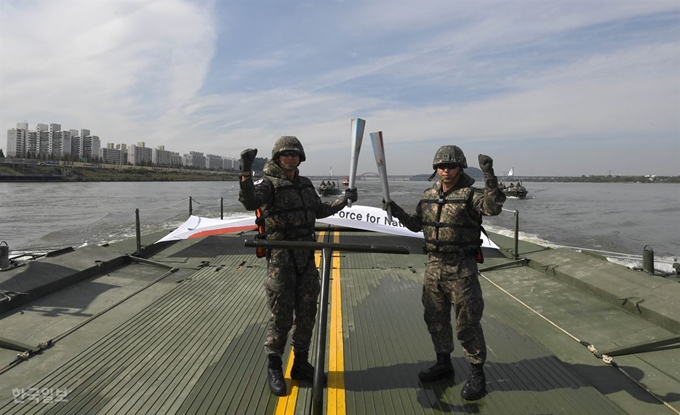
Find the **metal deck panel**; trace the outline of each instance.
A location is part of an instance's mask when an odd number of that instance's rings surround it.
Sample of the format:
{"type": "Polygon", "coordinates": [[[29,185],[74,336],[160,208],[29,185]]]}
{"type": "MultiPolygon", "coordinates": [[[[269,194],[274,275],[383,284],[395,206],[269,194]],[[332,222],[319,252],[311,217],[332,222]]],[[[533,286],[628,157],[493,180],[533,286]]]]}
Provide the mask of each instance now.
{"type": "MultiPolygon", "coordinates": [[[[565,282],[552,278],[526,267],[485,272],[482,281],[487,306],[484,316],[502,319],[516,331],[537,341],[555,354],[576,373],[610,399],[633,413],[666,414],[670,411],[662,405],[624,375],[598,359],[581,344],[560,330],[564,330],[576,338],[587,342],[602,350],[668,337],[673,333],[620,309],[605,301],[587,294],[565,282]],[[551,321],[555,326],[539,317],[516,300],[521,301],[551,321]]],[[[613,359],[638,381],[656,391],[671,403],[680,399],[680,395],[676,392],[680,362],[671,355],[678,355],[677,346],[660,350],[624,356],[618,356],[613,359]]]]}
{"type": "MultiPolygon", "coordinates": [[[[458,343],[453,356],[455,379],[421,385],[417,377],[418,372],[432,364],[435,358],[431,342],[422,317],[423,310],[420,300],[425,257],[421,255],[410,256],[352,253],[344,253],[342,267],[343,301],[349,302],[344,308],[346,339],[346,363],[345,386],[347,390],[348,413],[394,413],[396,405],[408,413],[549,413],[582,414],[623,413],[619,408],[569,370],[563,362],[541,345],[512,329],[500,320],[486,316],[482,322],[490,351],[487,367],[488,393],[486,397],[475,403],[463,401],[459,394],[470,370],[458,343]],[[381,269],[362,269],[366,263],[385,264],[381,269]]],[[[348,242],[343,233],[342,243],[348,242]]]]}
{"type": "MultiPolygon", "coordinates": [[[[561,338],[550,326],[482,278],[487,310],[482,321],[490,353],[486,369],[489,394],[478,402],[465,402],[459,395],[469,370],[458,343],[453,355],[455,378],[423,385],[418,381],[417,372],[433,364],[435,358],[420,302],[425,256],[420,253],[421,240],[360,232],[342,233],[341,243],[409,246],[413,255],[390,255],[341,252],[333,254],[340,258],[340,285],[342,292],[342,335],[344,351],[344,388],[347,414],[425,414],[448,413],[515,414],[541,413],[592,414],[624,413],[609,398],[630,393],[630,388],[617,386],[607,398],[601,384],[622,378],[615,370],[595,360],[579,343],[561,338]]],[[[215,414],[220,413],[269,414],[285,400],[270,395],[266,382],[266,360],[262,348],[268,315],[262,285],[267,262],[254,258],[254,249],[226,249],[242,246],[245,236],[229,236],[191,243],[192,250],[179,245],[153,259],[159,261],[198,263],[197,259],[208,258],[211,262],[78,356],[43,378],[37,385],[69,387],[69,404],[49,405],[44,404],[0,405],[0,413],[166,413],[215,414]],[[209,249],[221,254],[226,251],[236,254],[209,258],[209,249]]],[[[582,317],[618,321],[625,325],[627,320],[596,298],[580,298],[576,288],[563,285],[527,267],[484,273],[494,282],[540,309],[557,306],[551,318],[565,317],[570,322],[569,330],[587,330],[587,340],[596,339],[601,345],[608,336],[594,337],[600,326],[575,322],[582,317]]],[[[286,413],[303,414],[311,407],[311,388],[287,380],[297,393],[297,405],[286,413]]],[[[655,328],[640,324],[634,316],[627,316],[637,324],[631,327],[648,335],[656,335],[655,328]]],[[[611,334],[620,333],[620,328],[611,326],[611,334]]],[[[650,373],[655,360],[647,359],[650,373]]],[[[626,399],[646,399],[638,394],[626,399]]],[[[501,260],[490,258],[485,266],[501,260]]],[[[626,408],[636,407],[626,400],[626,408]]]]}
{"type": "MultiPolygon", "coordinates": [[[[262,276],[261,269],[230,267],[205,267],[170,293],[155,302],[76,358],[41,380],[33,387],[50,387],[54,385],[67,385],[69,390],[68,403],[57,406],[8,404],[3,410],[13,413],[173,413],[178,410],[204,370],[219,361],[232,343],[241,336],[251,339],[253,345],[257,344],[257,355],[263,361],[261,349],[264,323],[268,317],[261,287],[262,276]],[[256,325],[260,330],[251,330],[256,325]]],[[[266,406],[269,396],[260,370],[257,385],[239,393],[261,398],[251,404],[256,408],[266,406]]],[[[239,263],[251,258],[230,258],[239,263]]],[[[250,372],[241,372],[241,376],[250,379],[250,372]]]]}

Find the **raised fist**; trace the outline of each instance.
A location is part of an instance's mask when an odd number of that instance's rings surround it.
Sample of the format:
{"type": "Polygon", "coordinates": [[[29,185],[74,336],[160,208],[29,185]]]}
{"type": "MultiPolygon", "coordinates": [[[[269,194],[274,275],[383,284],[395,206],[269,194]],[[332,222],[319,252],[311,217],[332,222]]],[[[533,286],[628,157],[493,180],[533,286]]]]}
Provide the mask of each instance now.
{"type": "Polygon", "coordinates": [[[479,165],[485,176],[494,176],[493,165],[493,159],[487,155],[479,154],[478,157],[479,165]]]}
{"type": "Polygon", "coordinates": [[[257,154],[257,149],[246,149],[241,153],[240,164],[240,168],[241,172],[246,173],[250,173],[252,169],[252,165],[254,161],[257,154]]]}

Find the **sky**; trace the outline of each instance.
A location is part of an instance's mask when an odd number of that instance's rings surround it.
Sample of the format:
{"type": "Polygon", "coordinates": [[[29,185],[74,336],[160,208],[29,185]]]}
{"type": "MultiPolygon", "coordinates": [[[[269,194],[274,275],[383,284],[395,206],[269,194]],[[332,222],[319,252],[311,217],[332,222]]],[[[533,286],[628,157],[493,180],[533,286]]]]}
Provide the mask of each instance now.
{"type": "MultiPolygon", "coordinates": [[[[259,157],[270,157],[273,144],[281,135],[295,135],[302,141],[307,159],[300,167],[302,175],[348,175],[350,167],[351,118],[367,120],[357,173],[377,172],[369,133],[383,131],[387,174],[403,175],[431,173],[434,154],[441,145],[457,145],[465,152],[469,167],[478,167],[478,154],[491,155],[498,176],[513,170],[519,176],[642,175],[680,175],[680,0],[523,0],[511,1],[397,0],[391,1],[317,0],[312,1],[280,0],[0,0],[0,128],[8,130],[25,121],[33,131],[38,123],[59,123],[63,129],[89,129],[102,143],[159,145],[182,154],[194,151],[237,158],[245,148],[257,148],[259,157]]],[[[7,142],[2,136],[0,146],[6,152],[7,142]]]]}

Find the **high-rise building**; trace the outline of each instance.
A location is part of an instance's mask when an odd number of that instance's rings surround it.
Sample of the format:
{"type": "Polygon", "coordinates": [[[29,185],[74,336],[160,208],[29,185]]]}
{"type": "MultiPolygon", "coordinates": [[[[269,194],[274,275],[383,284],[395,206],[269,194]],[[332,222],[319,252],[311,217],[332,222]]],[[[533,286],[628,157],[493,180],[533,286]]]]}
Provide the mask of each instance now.
{"type": "Polygon", "coordinates": [[[147,148],[144,141],[140,141],[133,145],[107,143],[105,150],[119,150],[120,153],[108,152],[102,153],[99,137],[91,135],[89,129],[74,129],[62,130],[61,124],[54,123],[46,124],[37,122],[35,131],[28,130],[28,122],[17,123],[17,127],[8,131],[8,144],[5,153],[6,157],[28,157],[53,158],[58,159],[69,156],[83,160],[94,160],[99,157],[111,162],[123,164],[144,165],[174,166],[176,167],[187,166],[212,169],[225,169],[229,170],[238,168],[238,159],[222,157],[217,155],[191,151],[183,156],[176,152],[171,152],[161,145],[155,149],[147,148]]]}
{"type": "Polygon", "coordinates": [[[42,157],[46,157],[48,153],[49,143],[48,145],[49,139],[49,127],[47,124],[39,123],[36,126],[36,150],[38,155],[42,157]]]}
{"type": "Polygon", "coordinates": [[[12,128],[7,131],[7,152],[6,157],[24,157],[26,150],[26,141],[27,130],[23,129],[18,129],[12,128]]]}
{"type": "Polygon", "coordinates": [[[128,149],[126,144],[117,144],[116,147],[116,149],[120,149],[123,153],[123,158],[122,163],[123,165],[127,165],[128,163],[128,149]]]}
{"type": "Polygon", "coordinates": [[[164,146],[161,145],[152,151],[152,164],[160,166],[171,166],[171,158],[172,152],[165,150],[164,146]]]}
{"type": "MultiPolygon", "coordinates": [[[[86,158],[91,160],[97,158],[99,155],[100,141],[98,136],[87,136],[81,137],[80,144],[80,148],[79,153],[81,158],[86,158]]],[[[85,131],[84,129],[80,131],[85,131]]]]}
{"type": "Polygon", "coordinates": [[[71,139],[71,154],[75,157],[79,159],[83,156],[80,152],[81,148],[81,138],[78,136],[72,136],[71,139]]]}
{"type": "Polygon", "coordinates": [[[35,131],[30,131],[29,129],[27,137],[26,154],[28,158],[29,153],[31,157],[36,157],[38,153],[37,136],[37,132],[35,131]]]}
{"type": "Polygon", "coordinates": [[[55,158],[59,158],[66,157],[71,155],[71,146],[72,140],[70,131],[60,131],[57,146],[56,145],[53,153],[55,158]]]}
{"type": "Polygon", "coordinates": [[[134,165],[150,165],[152,162],[152,149],[143,146],[144,142],[140,142],[137,144],[142,144],[142,146],[132,144],[128,151],[128,162],[134,165]]]}
{"type": "Polygon", "coordinates": [[[58,142],[60,137],[58,133],[61,131],[61,124],[52,123],[49,125],[48,146],[47,151],[50,156],[55,156],[54,151],[55,146],[60,147],[58,142]]]}
{"type": "Polygon", "coordinates": [[[123,162],[123,151],[119,149],[114,148],[114,143],[109,143],[106,148],[99,149],[99,156],[103,161],[105,163],[110,164],[121,165],[123,162]]]}
{"type": "Polygon", "coordinates": [[[188,166],[202,168],[206,168],[206,158],[203,153],[199,152],[190,151],[190,153],[184,155],[183,165],[188,166]]]}
{"type": "Polygon", "coordinates": [[[206,157],[206,163],[205,167],[208,169],[213,170],[222,170],[224,166],[223,161],[221,156],[211,154],[207,154],[206,157]]]}

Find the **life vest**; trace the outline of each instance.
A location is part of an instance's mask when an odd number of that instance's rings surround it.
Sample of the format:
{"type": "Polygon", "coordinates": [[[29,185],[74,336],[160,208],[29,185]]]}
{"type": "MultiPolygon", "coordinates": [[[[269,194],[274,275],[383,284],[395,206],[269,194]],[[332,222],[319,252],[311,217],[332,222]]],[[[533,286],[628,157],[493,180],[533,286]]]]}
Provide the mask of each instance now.
{"type": "Polygon", "coordinates": [[[438,189],[434,187],[424,192],[420,205],[422,216],[422,224],[425,243],[425,251],[430,252],[458,252],[471,253],[479,251],[481,245],[482,215],[472,209],[472,200],[475,189],[471,187],[466,187],[454,190],[447,194],[440,196],[438,189]]]}
{"type": "Polygon", "coordinates": [[[264,224],[266,238],[273,240],[303,240],[314,235],[316,219],[315,212],[317,194],[313,184],[308,178],[300,177],[293,181],[273,176],[266,176],[273,186],[274,196],[270,204],[264,207],[262,214],[256,221],[257,225],[264,224]]]}

